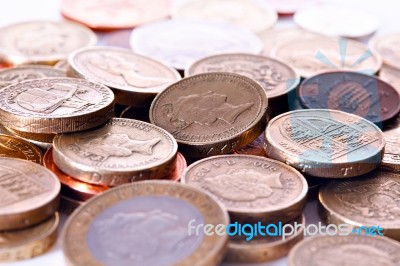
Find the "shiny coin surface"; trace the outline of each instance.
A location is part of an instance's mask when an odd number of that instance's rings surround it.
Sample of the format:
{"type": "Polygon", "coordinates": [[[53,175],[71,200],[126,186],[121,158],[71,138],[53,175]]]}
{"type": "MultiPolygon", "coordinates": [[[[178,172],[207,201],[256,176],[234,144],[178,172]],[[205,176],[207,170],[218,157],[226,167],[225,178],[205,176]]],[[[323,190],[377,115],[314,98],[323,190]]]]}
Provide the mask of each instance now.
{"type": "Polygon", "coordinates": [[[265,125],[268,101],[264,90],[258,83],[246,77],[235,74],[214,72],[216,73],[199,74],[184,79],[170,86],[156,97],[150,108],[150,119],[152,123],[163,128],[172,134],[179,144],[180,151],[186,156],[196,158],[231,153],[235,149],[242,147],[250,143],[260,135],[265,125]]]}
{"type": "Polygon", "coordinates": [[[174,138],[167,132],[161,128],[148,123],[136,120],[117,118],[113,118],[105,126],[89,131],[66,134],[61,134],[56,136],[53,143],[53,158],[55,163],[62,171],[71,176],[84,182],[95,184],[110,186],[114,186],[134,181],[149,179],[158,179],[170,173],[173,169],[177,151],[177,144],[174,138]]]}
{"type": "Polygon", "coordinates": [[[365,236],[351,235],[349,236],[315,236],[306,238],[295,246],[289,253],[288,262],[289,266],[318,266],[322,265],[326,266],[349,265],[378,266],[376,265],[398,266],[400,259],[400,243],[385,237],[375,236],[365,236]]]}
{"type": "Polygon", "coordinates": [[[213,54],[235,52],[260,53],[262,49],[262,42],[256,35],[246,30],[239,27],[226,24],[212,23],[187,20],[166,20],[141,26],[134,29],[131,35],[130,44],[133,50],[138,53],[147,56],[152,57],[177,69],[184,70],[195,61],[203,57],[213,54]]]}
{"type": "Polygon", "coordinates": [[[300,216],[305,205],[308,187],[305,178],[296,170],[280,162],[270,159],[256,156],[242,155],[225,155],[207,158],[190,165],[182,177],[181,182],[187,184],[200,188],[214,195],[227,208],[232,221],[260,222],[259,221],[287,222],[300,216]]]}
{"type": "Polygon", "coordinates": [[[198,230],[198,234],[188,229],[190,225],[209,224],[214,227],[219,224],[228,225],[228,213],[211,196],[197,189],[177,183],[168,181],[143,181],[114,188],[107,191],[101,195],[90,200],[83,206],[75,211],[65,225],[62,235],[62,243],[64,254],[68,263],[72,265],[140,265],[191,265],[195,262],[201,261],[205,265],[218,265],[225,253],[228,239],[226,235],[206,235],[203,230],[198,230]]]}
{"type": "Polygon", "coordinates": [[[254,155],[257,156],[261,156],[266,157],[266,153],[264,148],[265,134],[263,133],[258,137],[254,140],[254,141],[247,145],[234,151],[235,154],[254,155]]]}
{"type": "Polygon", "coordinates": [[[107,47],[93,47],[86,48],[76,51],[70,55],[68,62],[71,67],[69,74],[74,77],[87,79],[107,86],[114,90],[116,103],[133,106],[149,106],[155,95],[163,90],[169,85],[177,81],[181,78],[179,73],[174,69],[167,66],[153,59],[134,53],[130,50],[107,47]]]}
{"type": "Polygon", "coordinates": [[[110,187],[104,186],[94,185],[80,181],[66,174],[60,170],[54,162],[53,157],[53,150],[51,147],[45,154],[43,160],[43,165],[57,176],[61,183],[61,195],[69,198],[83,201],[88,199],[101,193],[107,190],[110,187]]]}
{"type": "MultiPolygon", "coordinates": [[[[305,219],[304,215],[301,216],[287,223],[296,228],[296,232],[288,227],[284,228],[286,236],[285,240],[280,236],[272,236],[268,235],[264,232],[261,232],[266,235],[260,235],[256,236],[250,240],[246,240],[247,236],[236,236],[230,237],[227,254],[224,259],[225,262],[244,263],[255,263],[268,262],[286,256],[294,245],[303,239],[304,233],[305,219]]],[[[276,224],[273,224],[277,228],[280,226],[276,224]]]]}
{"type": "Polygon", "coordinates": [[[311,176],[333,178],[344,178],[357,176],[371,171],[379,165],[383,154],[383,150],[385,143],[382,131],[372,123],[360,117],[336,110],[311,109],[309,110],[299,110],[286,113],[276,117],[270,121],[265,132],[266,136],[266,151],[268,157],[284,162],[294,167],[302,172],[311,176]]]}
{"type": "Polygon", "coordinates": [[[319,193],[320,209],[320,215],[322,220],[328,224],[341,224],[345,223],[349,225],[349,230],[363,226],[369,227],[374,226],[380,226],[384,235],[400,241],[400,214],[399,199],[398,195],[400,187],[400,174],[378,170],[376,170],[357,179],[338,182],[332,182],[321,188],[319,193]]]}
{"type": "Polygon", "coordinates": [[[370,44],[382,57],[384,63],[388,65],[397,69],[399,69],[400,65],[400,54],[399,56],[400,48],[399,50],[400,34],[398,33],[392,33],[394,34],[390,34],[378,37],[371,39],[370,44]]]}
{"type": "Polygon", "coordinates": [[[0,158],[0,195],[1,199],[0,204],[0,231],[18,229],[28,227],[43,221],[52,215],[57,209],[59,201],[60,183],[54,174],[42,166],[28,161],[12,158],[0,158]]]}
{"type": "Polygon", "coordinates": [[[4,135],[0,133],[0,157],[17,158],[34,162],[40,164],[42,163],[43,155],[41,151],[37,147],[30,143],[20,138],[8,135],[4,135]]]}
{"type": "Polygon", "coordinates": [[[336,71],[341,70],[362,72],[366,74],[374,74],[378,72],[382,65],[382,60],[380,56],[372,51],[362,43],[352,40],[342,39],[309,38],[305,39],[299,38],[283,44],[273,50],[272,56],[286,63],[294,68],[299,73],[301,77],[307,78],[320,73],[328,71],[336,71]]]}
{"type": "Polygon", "coordinates": [[[0,28],[0,34],[2,37],[0,41],[0,55],[5,58],[8,62],[15,64],[32,63],[49,64],[53,64],[60,60],[67,58],[70,52],[82,47],[93,45],[96,43],[96,37],[94,33],[85,27],[75,23],[67,22],[36,21],[14,24],[0,28]]]}
{"type": "Polygon", "coordinates": [[[81,23],[91,28],[101,30],[106,30],[126,28],[131,28],[144,23],[163,18],[168,16],[170,11],[170,0],[150,0],[146,1],[136,0],[104,0],[100,2],[97,0],[87,0],[83,1],[79,0],[63,0],[61,3],[61,12],[64,17],[81,23]]]}
{"type": "Polygon", "coordinates": [[[383,65],[382,68],[379,73],[379,78],[385,81],[391,85],[400,93],[400,69],[398,69],[391,67],[387,65],[383,65]]]}
{"type": "Polygon", "coordinates": [[[114,97],[113,93],[110,89],[103,85],[80,79],[64,78],[48,78],[44,79],[29,80],[10,85],[0,91],[0,122],[5,126],[12,129],[25,132],[51,134],[78,131],[92,128],[105,123],[113,114],[113,103],[114,97]]]}
{"type": "Polygon", "coordinates": [[[330,72],[316,75],[303,81],[298,90],[299,97],[303,106],[313,109],[323,108],[343,111],[360,116],[374,123],[380,123],[391,119],[397,115],[400,111],[400,94],[391,85],[375,77],[355,72],[338,72],[330,72]]]}
{"type": "Polygon", "coordinates": [[[28,66],[30,67],[22,66],[21,67],[5,69],[0,71],[0,89],[9,85],[23,81],[33,79],[45,78],[50,77],[65,77],[66,73],[60,70],[50,67],[40,66],[36,67],[28,66]]]}
{"type": "Polygon", "coordinates": [[[187,163],[185,158],[182,154],[178,152],[177,155],[175,164],[174,169],[171,173],[161,179],[163,179],[173,181],[180,181],[181,178],[183,174],[187,167],[187,163]]]}
{"type": "Polygon", "coordinates": [[[23,260],[38,256],[48,251],[53,246],[57,239],[58,233],[59,217],[57,212],[50,218],[34,226],[24,229],[9,231],[0,231],[0,262],[7,262],[23,260]]]}
{"type": "Polygon", "coordinates": [[[172,14],[173,18],[181,18],[208,21],[226,22],[227,23],[237,25],[256,33],[261,32],[270,28],[277,22],[278,17],[276,12],[273,7],[269,6],[266,2],[254,0],[192,0],[190,1],[186,1],[179,5],[177,7],[172,14]]]}

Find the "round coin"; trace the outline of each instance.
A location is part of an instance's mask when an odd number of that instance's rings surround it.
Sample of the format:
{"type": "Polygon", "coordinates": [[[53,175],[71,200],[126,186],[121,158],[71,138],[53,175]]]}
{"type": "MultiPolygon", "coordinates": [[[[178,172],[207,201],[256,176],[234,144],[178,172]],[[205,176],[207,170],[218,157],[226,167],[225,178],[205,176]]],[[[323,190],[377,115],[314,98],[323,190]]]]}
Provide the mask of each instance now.
{"type": "Polygon", "coordinates": [[[265,92],[258,83],[246,77],[231,73],[220,73],[216,72],[196,75],[184,79],[170,86],[155,97],[150,109],[150,121],[154,124],[163,128],[172,134],[179,144],[180,151],[187,157],[197,158],[230,153],[239,148],[247,145],[259,136],[265,127],[268,102],[265,92]]]}
{"type": "Polygon", "coordinates": [[[22,139],[14,136],[4,135],[0,133],[0,157],[17,158],[21,159],[26,160],[40,164],[42,163],[43,155],[41,151],[37,147],[22,139]]]}
{"type": "Polygon", "coordinates": [[[0,158],[0,193],[1,197],[0,206],[0,231],[5,230],[11,230],[29,227],[43,221],[52,215],[57,209],[59,201],[60,183],[54,174],[42,166],[28,161],[12,158],[0,158]]]}
{"type": "Polygon", "coordinates": [[[90,48],[85,48],[76,51],[70,55],[68,62],[71,67],[69,73],[72,77],[88,79],[107,86],[113,90],[115,95],[115,102],[119,104],[133,106],[145,107],[150,105],[155,96],[169,85],[177,81],[181,78],[180,74],[174,69],[167,66],[157,61],[147,57],[133,53],[131,50],[111,47],[92,47],[90,48]]]}
{"type": "Polygon", "coordinates": [[[372,51],[366,46],[363,43],[347,39],[309,38],[303,39],[301,37],[294,39],[290,42],[283,43],[272,51],[272,56],[286,63],[291,66],[299,73],[301,77],[307,78],[326,71],[336,71],[344,70],[361,72],[372,75],[378,72],[382,65],[382,60],[380,56],[372,51]]]}
{"type": "Polygon", "coordinates": [[[246,28],[251,31],[257,33],[261,32],[270,28],[277,22],[278,17],[276,11],[270,6],[266,2],[254,0],[192,0],[183,2],[176,7],[172,15],[173,18],[179,18],[209,21],[225,22],[246,28]]]}
{"type": "Polygon", "coordinates": [[[195,61],[203,57],[213,54],[235,52],[253,53],[257,54],[261,52],[262,48],[262,42],[256,35],[245,29],[232,25],[198,21],[184,20],[166,20],[141,26],[134,29],[131,34],[130,45],[135,52],[154,58],[171,66],[177,69],[184,70],[195,61]]]}
{"type": "Polygon", "coordinates": [[[53,144],[53,158],[56,165],[64,172],[69,175],[86,183],[110,186],[114,186],[135,181],[149,179],[158,179],[170,173],[173,169],[177,151],[177,144],[174,138],[167,132],[161,128],[145,122],[135,120],[118,118],[112,118],[105,126],[89,131],[65,134],[60,134],[55,137],[53,144]]]}
{"type": "Polygon", "coordinates": [[[358,116],[335,110],[313,109],[308,110],[299,110],[286,113],[276,117],[270,121],[265,132],[266,136],[265,144],[267,156],[286,163],[306,174],[317,177],[338,178],[344,178],[357,176],[371,171],[379,166],[383,154],[383,150],[385,143],[382,131],[374,124],[358,116]]]}
{"type": "Polygon", "coordinates": [[[12,84],[27,80],[51,77],[65,77],[66,73],[60,70],[49,67],[43,66],[39,66],[31,67],[33,66],[25,67],[27,66],[22,67],[5,69],[0,71],[0,89],[12,84]]]}
{"type": "Polygon", "coordinates": [[[377,170],[360,177],[360,179],[348,180],[340,182],[332,182],[321,188],[319,193],[320,209],[320,218],[327,224],[348,224],[349,233],[353,228],[380,226],[384,235],[400,241],[400,201],[398,196],[400,185],[400,174],[377,170]]]}
{"type": "Polygon", "coordinates": [[[53,246],[57,239],[59,220],[58,212],[52,216],[52,217],[41,223],[29,228],[10,231],[0,231],[0,262],[9,262],[23,260],[38,256],[46,252],[53,246]]]}
{"type": "Polygon", "coordinates": [[[242,155],[225,155],[207,158],[194,163],[189,166],[182,177],[181,182],[200,188],[214,195],[227,209],[230,215],[231,220],[236,221],[242,221],[250,223],[262,221],[265,222],[288,222],[300,216],[305,206],[308,187],[305,178],[296,170],[280,162],[266,158],[256,156],[242,155]]]}
{"type": "Polygon", "coordinates": [[[0,90],[0,122],[5,126],[12,129],[25,132],[51,134],[79,131],[92,128],[107,122],[113,114],[113,104],[114,96],[111,90],[103,85],[80,79],[66,78],[45,78],[25,81],[10,85],[0,90]]]}
{"type": "Polygon", "coordinates": [[[374,48],[382,57],[384,63],[388,65],[397,69],[399,68],[400,62],[400,58],[399,54],[400,50],[399,46],[400,38],[400,34],[398,33],[391,33],[393,34],[389,34],[371,39],[370,44],[370,46],[374,48]]]}
{"type": "Polygon", "coordinates": [[[228,216],[225,210],[209,195],[192,187],[169,181],[144,181],[125,185],[111,189],[92,199],[75,211],[65,225],[62,235],[62,245],[65,257],[70,265],[141,265],[191,265],[200,261],[206,265],[219,265],[226,250],[228,235],[205,234],[203,230],[190,230],[201,224],[214,227],[218,225],[227,227],[228,221],[228,216]]]}
{"type": "Polygon", "coordinates": [[[163,18],[168,16],[170,12],[170,0],[148,0],[144,1],[140,0],[103,0],[100,2],[97,0],[61,0],[61,12],[64,17],[86,25],[91,28],[99,30],[108,30],[126,28],[131,28],[144,23],[163,18]]]}
{"type": "Polygon", "coordinates": [[[82,47],[93,45],[96,43],[96,37],[93,32],[79,24],[68,22],[35,21],[14,24],[0,28],[0,34],[2,37],[0,41],[0,54],[4,59],[13,64],[33,63],[54,65],[57,61],[67,58],[70,52],[82,47]]]}
{"type": "Polygon", "coordinates": [[[375,77],[355,72],[337,71],[315,75],[303,81],[299,88],[298,94],[302,104],[308,108],[315,109],[322,108],[342,111],[360,116],[374,123],[380,123],[391,119],[397,115],[400,111],[400,94],[391,85],[375,77]]]}
{"type": "Polygon", "coordinates": [[[385,237],[375,236],[361,236],[357,235],[341,236],[327,236],[317,236],[306,238],[295,246],[289,253],[288,262],[289,266],[318,266],[322,265],[326,266],[349,265],[378,266],[376,265],[398,266],[400,259],[400,245],[398,242],[385,237]]]}

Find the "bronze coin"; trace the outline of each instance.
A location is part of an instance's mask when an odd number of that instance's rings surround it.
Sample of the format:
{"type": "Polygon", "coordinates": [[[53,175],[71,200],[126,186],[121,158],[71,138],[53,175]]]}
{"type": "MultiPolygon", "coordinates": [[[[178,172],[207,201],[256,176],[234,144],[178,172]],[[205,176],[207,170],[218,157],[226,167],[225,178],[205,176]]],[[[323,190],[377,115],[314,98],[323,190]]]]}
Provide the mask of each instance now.
{"type": "Polygon", "coordinates": [[[317,109],[322,108],[342,111],[354,114],[362,117],[374,123],[380,123],[391,119],[400,112],[400,94],[391,85],[375,77],[355,72],[346,72],[336,71],[316,75],[303,81],[299,89],[299,96],[302,103],[305,107],[317,109]]]}
{"type": "Polygon", "coordinates": [[[12,158],[0,158],[0,231],[5,230],[11,230],[25,228],[40,223],[54,214],[58,207],[60,187],[60,183],[55,175],[47,169],[40,165],[24,160],[12,158]]]}
{"type": "Polygon", "coordinates": [[[265,144],[267,156],[286,163],[301,171],[305,174],[317,177],[336,178],[342,178],[358,176],[371,171],[379,166],[384,151],[385,141],[381,130],[374,124],[358,116],[335,110],[313,109],[307,110],[299,110],[286,113],[276,117],[270,121],[265,132],[266,136],[265,144]]]}
{"type": "Polygon", "coordinates": [[[18,158],[34,162],[40,164],[42,163],[43,155],[41,151],[37,147],[22,139],[14,136],[4,135],[0,133],[0,157],[18,158]]]}
{"type": "Polygon", "coordinates": [[[175,181],[179,182],[183,174],[187,167],[187,163],[185,158],[182,154],[178,152],[177,155],[174,169],[171,173],[161,179],[175,181]]]}
{"type": "Polygon", "coordinates": [[[266,123],[268,101],[264,90],[258,83],[246,77],[231,73],[216,72],[191,76],[183,79],[173,84],[156,96],[150,108],[150,119],[152,123],[163,128],[172,134],[179,144],[180,152],[189,157],[198,158],[229,153],[250,143],[260,135],[266,123]]]}

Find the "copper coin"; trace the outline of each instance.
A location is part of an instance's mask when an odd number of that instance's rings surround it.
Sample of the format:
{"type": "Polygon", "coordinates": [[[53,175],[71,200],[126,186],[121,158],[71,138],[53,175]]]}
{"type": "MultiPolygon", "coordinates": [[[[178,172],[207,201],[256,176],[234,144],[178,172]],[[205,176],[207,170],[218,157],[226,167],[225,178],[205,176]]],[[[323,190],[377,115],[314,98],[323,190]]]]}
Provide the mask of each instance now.
{"type": "Polygon", "coordinates": [[[266,153],[264,148],[265,134],[263,133],[258,137],[254,140],[254,141],[247,145],[241,148],[234,151],[235,154],[251,155],[258,156],[266,157],[266,153]]]}
{"type": "Polygon", "coordinates": [[[4,135],[0,133],[0,157],[18,158],[34,162],[40,164],[42,163],[43,155],[41,151],[37,147],[22,139],[14,136],[4,135]]]}
{"type": "Polygon", "coordinates": [[[181,178],[183,174],[187,167],[187,163],[185,158],[182,154],[178,152],[177,155],[174,169],[171,173],[164,177],[162,179],[174,181],[180,181],[181,178]]]}
{"type": "Polygon", "coordinates": [[[374,123],[380,123],[391,119],[397,115],[400,111],[400,94],[389,84],[375,77],[355,72],[342,72],[338,71],[315,75],[303,81],[299,89],[299,97],[303,105],[308,108],[315,109],[321,108],[328,109],[338,110],[357,115],[362,117],[374,123]]]}
{"type": "Polygon", "coordinates": [[[53,144],[53,159],[56,165],[65,173],[81,181],[97,185],[115,186],[135,181],[150,179],[158,179],[170,173],[173,169],[177,151],[177,144],[173,136],[163,129],[151,124],[136,120],[117,118],[112,118],[107,124],[94,130],[88,131],[65,134],[60,134],[55,137],[53,144]]]}
{"type": "Polygon", "coordinates": [[[69,76],[73,77],[87,79],[107,86],[113,90],[115,97],[115,102],[119,104],[133,106],[144,107],[148,107],[155,96],[169,85],[177,81],[181,78],[179,73],[176,70],[148,57],[133,53],[131,50],[112,47],[91,47],[78,50],[72,53],[69,57],[68,62],[70,66],[69,76]]]}
{"type": "Polygon", "coordinates": [[[100,2],[97,0],[63,0],[61,3],[61,12],[64,17],[84,24],[91,28],[99,30],[105,30],[125,28],[131,28],[141,24],[160,19],[168,16],[170,11],[170,6],[171,4],[169,0],[150,0],[146,1],[136,0],[103,0],[100,2]]]}
{"type": "Polygon", "coordinates": [[[113,188],[90,200],[72,214],[66,224],[62,234],[62,247],[68,265],[167,265],[192,265],[197,264],[201,261],[204,265],[219,265],[226,251],[228,239],[227,235],[207,235],[200,229],[197,233],[188,229],[190,225],[206,224],[214,227],[219,224],[226,226],[229,220],[226,210],[208,194],[189,186],[174,182],[166,181],[142,181],[113,188]]]}
{"type": "Polygon", "coordinates": [[[320,266],[355,265],[372,266],[383,265],[398,266],[400,259],[400,243],[385,237],[375,236],[361,236],[356,235],[344,236],[332,236],[326,235],[324,236],[317,236],[306,238],[295,246],[289,253],[288,262],[288,266],[320,266]]]}
{"type": "Polygon", "coordinates": [[[23,81],[32,79],[36,79],[50,77],[65,77],[66,73],[60,70],[51,67],[41,66],[34,66],[36,67],[28,66],[21,67],[5,69],[0,71],[0,88],[6,87],[6,86],[23,81]]]}
{"type": "Polygon", "coordinates": [[[28,228],[10,231],[0,231],[0,262],[7,262],[23,260],[38,256],[48,251],[56,242],[58,234],[59,216],[57,212],[47,220],[28,228]]]}
{"type": "Polygon", "coordinates": [[[80,181],[66,174],[60,170],[54,162],[53,157],[53,150],[51,147],[45,154],[43,160],[43,165],[51,171],[57,176],[61,183],[61,192],[63,196],[74,199],[84,201],[105,191],[110,188],[106,186],[94,185],[80,181]]]}
{"type": "Polygon", "coordinates": [[[286,163],[306,174],[317,177],[338,178],[354,177],[371,171],[379,166],[382,157],[385,144],[384,138],[381,130],[374,124],[358,116],[335,110],[313,109],[307,110],[299,110],[286,113],[276,117],[270,121],[265,132],[266,136],[266,150],[267,156],[286,163]]]}
{"type": "Polygon", "coordinates": [[[60,183],[54,174],[42,166],[28,161],[12,158],[0,158],[0,192],[1,197],[0,206],[0,231],[5,230],[11,230],[25,228],[39,223],[52,216],[57,209],[59,201],[60,183]]]}
{"type": "Polygon", "coordinates": [[[399,54],[400,50],[399,45],[400,38],[400,34],[398,33],[391,33],[393,34],[388,34],[371,39],[370,43],[369,43],[374,49],[376,51],[381,55],[384,63],[391,67],[396,68],[394,69],[399,69],[400,62],[400,58],[399,54]]]}
{"type": "Polygon", "coordinates": [[[105,86],[81,79],[65,78],[45,78],[25,81],[10,85],[0,91],[0,123],[9,128],[25,132],[51,134],[71,132],[93,128],[107,122],[113,114],[113,104],[114,96],[111,90],[105,86]]]}
{"type": "Polygon", "coordinates": [[[92,31],[79,24],[65,21],[61,22],[47,21],[30,21],[10,25],[0,28],[0,34],[2,37],[0,41],[0,55],[8,62],[14,64],[34,63],[41,64],[47,64],[54,65],[58,60],[66,59],[69,54],[76,49],[83,47],[94,45],[96,42],[96,36],[92,31]]]}
{"type": "Polygon", "coordinates": [[[150,108],[150,119],[152,123],[165,129],[173,135],[179,144],[180,151],[186,156],[196,158],[229,153],[250,143],[261,134],[266,122],[268,101],[264,90],[258,83],[246,77],[230,73],[216,73],[199,74],[184,79],[170,86],[156,97],[150,108]]]}
{"type": "Polygon", "coordinates": [[[350,232],[353,228],[379,226],[383,229],[383,234],[396,240],[400,240],[400,200],[398,195],[400,190],[400,175],[397,173],[388,172],[380,170],[376,170],[357,179],[338,182],[332,182],[321,188],[319,193],[320,207],[320,217],[327,224],[334,224],[338,225],[344,223],[348,224],[350,232]]]}
{"type": "Polygon", "coordinates": [[[227,209],[233,221],[257,222],[261,221],[266,222],[276,222],[280,221],[284,223],[294,219],[301,215],[306,202],[306,196],[308,188],[307,183],[303,175],[293,168],[282,163],[271,159],[256,156],[244,155],[226,155],[222,156],[216,156],[204,159],[190,165],[182,177],[181,182],[204,190],[214,195],[227,209]]]}

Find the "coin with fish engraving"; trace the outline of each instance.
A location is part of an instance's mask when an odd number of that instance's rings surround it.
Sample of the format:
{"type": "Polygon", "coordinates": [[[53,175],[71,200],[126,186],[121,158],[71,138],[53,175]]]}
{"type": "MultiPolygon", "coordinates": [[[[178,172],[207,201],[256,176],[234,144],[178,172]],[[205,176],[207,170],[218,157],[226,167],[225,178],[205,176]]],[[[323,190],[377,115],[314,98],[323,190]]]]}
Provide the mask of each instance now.
{"type": "Polygon", "coordinates": [[[71,52],[79,48],[94,45],[96,42],[96,35],[90,30],[79,24],[65,21],[61,22],[49,21],[30,21],[10,25],[0,28],[0,34],[2,37],[0,40],[0,56],[9,63],[16,64],[33,63],[54,65],[58,60],[66,59],[71,52]]]}
{"type": "Polygon", "coordinates": [[[149,179],[158,179],[163,177],[170,173],[173,169],[176,157],[177,149],[177,144],[173,136],[163,129],[148,123],[136,120],[117,118],[112,118],[107,124],[97,129],[88,131],[56,135],[53,144],[53,159],[56,165],[65,173],[81,181],[93,184],[109,186],[115,186],[130,182],[149,179]]]}
{"type": "Polygon", "coordinates": [[[400,34],[398,33],[394,33],[390,34],[387,34],[382,36],[378,36],[374,38],[371,39],[369,43],[371,47],[381,55],[384,63],[389,66],[394,68],[399,69],[400,61],[400,54],[399,56],[400,48],[399,50],[400,34]]]}
{"type": "Polygon", "coordinates": [[[56,242],[58,233],[59,217],[58,213],[55,213],[48,219],[38,224],[28,228],[9,231],[0,231],[0,262],[7,262],[23,260],[38,256],[48,251],[54,244],[56,242]]]}
{"type": "Polygon", "coordinates": [[[203,57],[214,54],[234,52],[253,53],[257,54],[261,52],[262,48],[262,42],[255,34],[247,30],[233,25],[222,23],[198,21],[179,19],[173,19],[152,23],[137,27],[132,32],[130,40],[130,44],[134,52],[154,58],[171,66],[180,70],[184,70],[195,61],[203,57]]]}
{"type": "Polygon", "coordinates": [[[81,79],[67,78],[46,78],[24,81],[7,86],[0,91],[0,123],[9,128],[25,132],[51,134],[78,131],[93,128],[107,122],[113,114],[113,103],[114,97],[113,93],[110,89],[103,85],[81,79]]]}
{"type": "Polygon", "coordinates": [[[134,53],[130,50],[112,47],[90,47],[78,50],[70,55],[68,61],[70,68],[69,75],[73,77],[87,79],[107,86],[112,89],[115,95],[115,102],[119,104],[142,107],[150,106],[151,102],[157,94],[163,90],[169,85],[181,79],[180,75],[176,70],[153,59],[134,53]]]}
{"type": "Polygon", "coordinates": [[[163,128],[172,134],[179,144],[180,151],[187,157],[197,158],[230,153],[236,149],[247,145],[259,136],[265,127],[268,102],[264,89],[255,81],[241,75],[222,72],[215,72],[191,76],[173,84],[156,96],[150,108],[150,121],[154,124],[163,128]]]}
{"type": "Polygon", "coordinates": [[[370,172],[379,166],[384,150],[385,143],[382,131],[374,124],[358,116],[335,110],[317,109],[309,109],[292,111],[278,116],[271,120],[266,129],[265,149],[268,157],[281,161],[296,168],[305,174],[317,177],[334,178],[344,178],[358,176],[370,172]]]}
{"type": "Polygon", "coordinates": [[[24,160],[12,158],[0,158],[0,231],[5,230],[11,230],[25,228],[43,221],[53,215],[57,209],[59,201],[60,183],[54,174],[42,166],[38,164],[24,160]]]}
{"type": "Polygon", "coordinates": [[[292,248],[288,257],[288,266],[326,266],[349,265],[378,266],[376,265],[398,266],[400,259],[400,246],[399,242],[390,239],[386,237],[376,236],[351,235],[347,236],[336,236],[327,235],[323,236],[315,236],[306,238],[292,248]]]}
{"type": "Polygon", "coordinates": [[[51,77],[65,77],[66,73],[60,70],[45,66],[21,66],[19,67],[0,70],[0,89],[12,84],[27,80],[51,77]]]}
{"type": "Polygon", "coordinates": [[[68,264],[73,265],[156,265],[162,266],[173,265],[187,266],[201,263],[205,265],[219,265],[226,251],[228,238],[224,229],[229,221],[228,215],[225,209],[209,194],[192,187],[175,182],[165,181],[141,181],[113,188],[90,200],[74,212],[67,222],[62,233],[62,248],[68,264]],[[204,232],[201,225],[215,228],[219,232],[211,235],[204,232]]]}
{"type": "Polygon", "coordinates": [[[40,164],[42,163],[43,155],[41,151],[37,147],[30,143],[20,138],[14,136],[4,135],[0,133],[0,157],[17,158],[26,160],[34,162],[40,164]]]}
{"type": "Polygon", "coordinates": [[[374,123],[380,123],[394,118],[400,111],[400,96],[397,90],[387,83],[375,77],[361,73],[344,71],[336,71],[315,75],[303,81],[300,86],[298,92],[302,105],[307,108],[316,109],[320,108],[338,110],[357,115],[362,117],[374,123]]]}
{"type": "Polygon", "coordinates": [[[400,201],[399,197],[400,185],[400,174],[398,173],[385,171],[378,169],[359,178],[340,182],[331,182],[320,189],[319,196],[320,205],[319,211],[321,219],[327,224],[335,224],[337,225],[345,223],[349,225],[349,231],[362,227],[380,226],[384,235],[396,240],[400,240],[400,201]]]}
{"type": "Polygon", "coordinates": [[[305,179],[302,174],[293,168],[278,161],[258,156],[242,155],[224,155],[207,158],[191,164],[185,172],[181,180],[182,183],[188,184],[204,190],[214,195],[227,209],[230,215],[231,220],[235,221],[254,222],[276,222],[280,221],[284,223],[294,219],[300,216],[305,206],[308,187],[305,179]]]}

